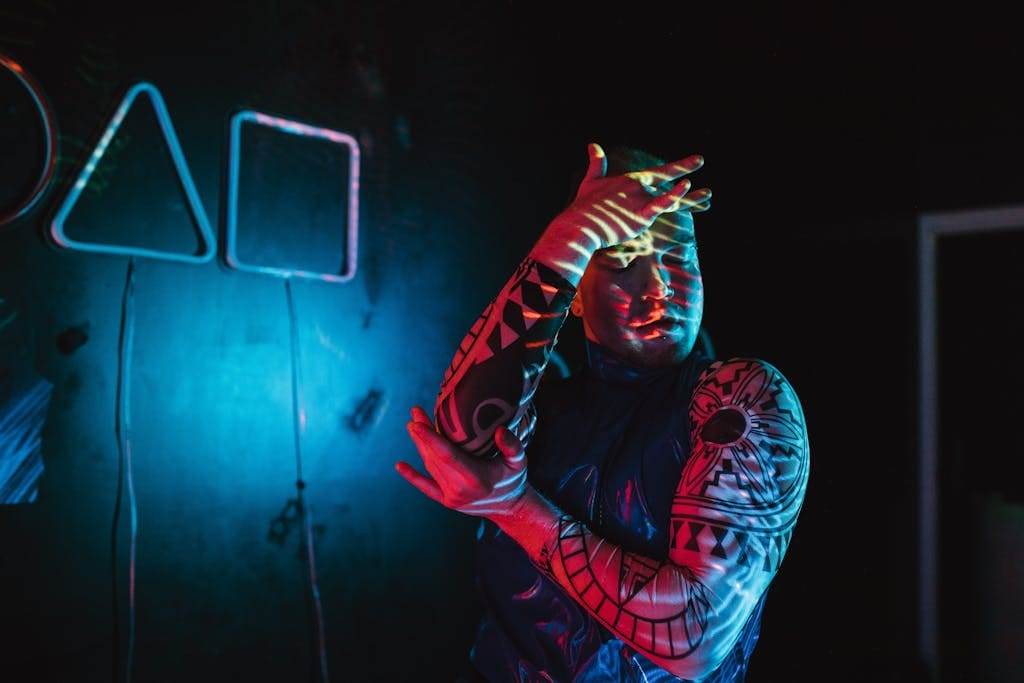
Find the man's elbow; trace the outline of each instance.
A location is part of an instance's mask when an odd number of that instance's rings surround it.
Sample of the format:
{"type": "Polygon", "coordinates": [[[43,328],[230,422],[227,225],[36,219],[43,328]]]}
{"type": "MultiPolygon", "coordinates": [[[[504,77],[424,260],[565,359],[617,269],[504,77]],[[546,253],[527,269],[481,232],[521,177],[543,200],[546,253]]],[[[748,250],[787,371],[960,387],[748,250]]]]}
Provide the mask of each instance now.
{"type": "Polygon", "coordinates": [[[667,671],[677,677],[690,681],[699,682],[712,675],[723,663],[732,651],[737,639],[721,632],[715,633],[714,623],[715,617],[709,614],[703,637],[700,643],[686,656],[664,661],[661,666],[667,671]]]}

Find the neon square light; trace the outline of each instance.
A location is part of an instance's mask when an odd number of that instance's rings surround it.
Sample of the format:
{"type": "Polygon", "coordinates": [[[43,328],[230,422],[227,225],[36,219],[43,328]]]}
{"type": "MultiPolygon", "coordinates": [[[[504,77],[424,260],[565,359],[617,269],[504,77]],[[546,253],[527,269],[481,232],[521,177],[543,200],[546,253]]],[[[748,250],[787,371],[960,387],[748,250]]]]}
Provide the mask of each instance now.
{"type": "Polygon", "coordinates": [[[353,137],[345,133],[281,118],[250,110],[237,112],[231,119],[230,130],[227,190],[225,259],[229,267],[241,271],[287,278],[303,278],[335,283],[345,283],[355,276],[357,261],[359,165],[360,157],[358,143],[353,137]],[[241,145],[241,130],[244,122],[270,127],[286,133],[322,139],[330,143],[349,147],[348,213],[346,241],[347,246],[345,262],[341,273],[323,273],[242,263],[237,254],[238,187],[241,145]]]}
{"type": "Polygon", "coordinates": [[[158,89],[151,83],[139,82],[129,88],[92,153],[55,215],[50,225],[49,234],[54,243],[59,247],[71,250],[126,256],[132,256],[197,264],[211,261],[216,256],[216,238],[197,191],[164,101],[158,89]],[[158,123],[193,220],[198,229],[202,247],[199,254],[186,254],[126,245],[87,242],[72,239],[65,233],[64,224],[127,114],[140,94],[148,96],[156,114],[158,123]]]}

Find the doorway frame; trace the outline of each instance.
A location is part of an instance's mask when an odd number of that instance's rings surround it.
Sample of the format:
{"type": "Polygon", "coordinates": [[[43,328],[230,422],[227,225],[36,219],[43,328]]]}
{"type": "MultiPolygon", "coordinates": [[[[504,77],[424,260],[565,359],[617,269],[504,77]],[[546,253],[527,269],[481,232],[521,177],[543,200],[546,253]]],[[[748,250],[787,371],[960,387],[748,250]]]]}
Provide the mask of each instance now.
{"type": "Polygon", "coordinates": [[[918,545],[919,581],[918,589],[919,651],[933,681],[940,682],[939,635],[939,620],[940,611],[938,581],[939,549],[938,545],[940,493],[938,482],[938,450],[939,408],[937,288],[936,256],[939,238],[954,235],[985,234],[1024,230],[1024,205],[927,213],[919,214],[917,222],[919,331],[918,336],[918,501],[919,523],[918,545]]]}

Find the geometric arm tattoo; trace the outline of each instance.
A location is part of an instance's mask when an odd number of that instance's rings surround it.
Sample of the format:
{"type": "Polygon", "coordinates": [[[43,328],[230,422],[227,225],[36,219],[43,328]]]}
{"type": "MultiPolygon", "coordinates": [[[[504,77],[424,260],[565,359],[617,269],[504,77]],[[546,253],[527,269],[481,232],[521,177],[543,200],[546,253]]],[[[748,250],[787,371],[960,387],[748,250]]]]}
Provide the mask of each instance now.
{"type": "Polygon", "coordinates": [[[795,392],[779,371],[761,360],[736,358],[711,364],[700,378],[690,404],[691,453],[678,484],[671,511],[669,560],[662,562],[624,551],[591,533],[585,526],[563,514],[555,526],[558,530],[535,558],[537,564],[607,628],[663,668],[682,678],[699,678],[713,671],[730,651],[761,596],[777,572],[790,541],[804,497],[809,471],[809,446],[802,410],[795,392]]]}
{"type": "Polygon", "coordinates": [[[575,293],[575,287],[554,270],[528,256],[491,303],[484,310],[462,341],[444,376],[434,409],[435,422],[441,433],[466,452],[479,457],[492,457],[498,453],[493,436],[498,426],[504,425],[526,445],[532,435],[536,417],[532,400],[575,293]]]}

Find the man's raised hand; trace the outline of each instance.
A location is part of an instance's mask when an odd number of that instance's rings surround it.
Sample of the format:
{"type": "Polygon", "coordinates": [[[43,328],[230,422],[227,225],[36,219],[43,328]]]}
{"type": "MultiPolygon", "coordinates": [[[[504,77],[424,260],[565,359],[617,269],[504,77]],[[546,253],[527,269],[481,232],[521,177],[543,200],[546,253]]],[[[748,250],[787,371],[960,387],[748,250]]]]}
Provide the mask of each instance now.
{"type": "Polygon", "coordinates": [[[706,210],[710,207],[711,191],[705,188],[690,193],[691,181],[686,177],[700,168],[705,160],[699,155],[692,155],[677,161],[612,177],[607,176],[607,159],[601,146],[592,142],[588,147],[589,162],[586,174],[580,185],[574,202],[552,222],[551,232],[566,239],[583,241],[582,247],[596,249],[608,248],[632,239],[651,226],[657,217],[663,213],[682,210],[697,212],[706,210]]]}
{"type": "Polygon", "coordinates": [[[577,286],[590,259],[597,250],[609,248],[630,240],[645,232],[662,215],[675,212],[686,213],[705,211],[710,207],[711,191],[705,188],[692,192],[689,176],[704,164],[704,158],[696,154],[676,161],[615,176],[607,177],[607,160],[603,149],[594,142],[588,146],[589,163],[587,171],[570,206],[554,218],[531,252],[531,257],[553,269],[572,285],[577,286]]]}

